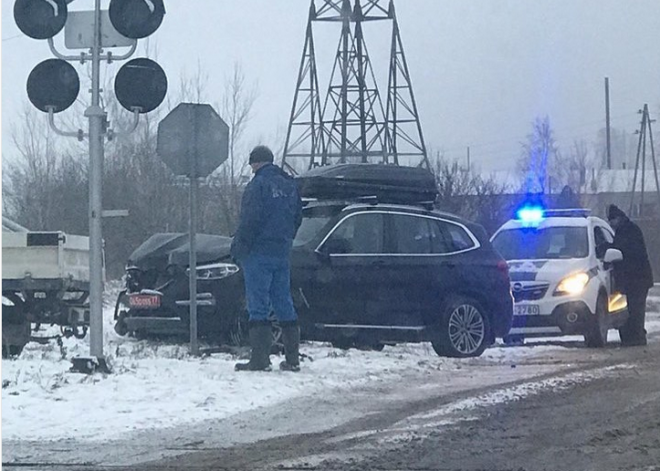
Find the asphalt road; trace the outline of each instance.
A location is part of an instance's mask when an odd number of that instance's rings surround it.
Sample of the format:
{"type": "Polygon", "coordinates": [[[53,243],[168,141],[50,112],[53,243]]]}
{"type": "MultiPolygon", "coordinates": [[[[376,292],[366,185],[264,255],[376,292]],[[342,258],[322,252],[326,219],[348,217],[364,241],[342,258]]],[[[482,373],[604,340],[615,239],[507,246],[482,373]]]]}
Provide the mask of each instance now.
{"type": "MultiPolygon", "coordinates": [[[[660,343],[654,341],[647,347],[623,348],[612,346],[580,362],[575,359],[589,351],[581,348],[567,349],[565,367],[560,371],[482,388],[452,392],[450,387],[438,387],[435,393],[413,394],[422,385],[413,381],[395,388],[366,392],[362,400],[364,415],[326,431],[280,436],[257,442],[221,448],[206,448],[125,469],[148,470],[249,470],[264,469],[325,471],[330,470],[544,471],[591,470],[660,471],[660,343]],[[486,406],[468,407],[474,397],[507,396],[517,399],[486,406]],[[408,400],[403,400],[403,390],[411,391],[408,400]]],[[[317,413],[327,415],[332,408],[330,401],[326,410],[319,409],[317,413]]],[[[541,370],[547,360],[539,359],[537,367],[541,370]]],[[[305,416],[311,420],[313,411],[307,410],[305,416]]],[[[301,420],[294,413],[289,420],[301,420]]],[[[563,361],[554,356],[552,362],[563,361]]]]}
{"type": "Polygon", "coordinates": [[[377,449],[357,460],[330,459],[313,468],[319,470],[426,470],[461,471],[607,471],[660,470],[660,350],[657,345],[651,348],[635,348],[620,353],[627,361],[616,366],[595,371],[605,373],[590,381],[555,390],[549,389],[524,399],[491,407],[478,417],[451,427],[439,428],[422,437],[413,437],[395,446],[377,449]]]}

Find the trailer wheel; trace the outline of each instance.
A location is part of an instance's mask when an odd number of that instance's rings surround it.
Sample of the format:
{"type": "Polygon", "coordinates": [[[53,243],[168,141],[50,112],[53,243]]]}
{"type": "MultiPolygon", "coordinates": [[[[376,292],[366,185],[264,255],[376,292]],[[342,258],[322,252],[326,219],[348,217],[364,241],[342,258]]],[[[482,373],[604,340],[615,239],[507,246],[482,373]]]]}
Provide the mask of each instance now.
{"type": "Polygon", "coordinates": [[[18,356],[22,352],[24,347],[30,341],[31,328],[31,324],[27,317],[24,301],[16,293],[3,293],[2,318],[2,358],[9,358],[18,356]]]}

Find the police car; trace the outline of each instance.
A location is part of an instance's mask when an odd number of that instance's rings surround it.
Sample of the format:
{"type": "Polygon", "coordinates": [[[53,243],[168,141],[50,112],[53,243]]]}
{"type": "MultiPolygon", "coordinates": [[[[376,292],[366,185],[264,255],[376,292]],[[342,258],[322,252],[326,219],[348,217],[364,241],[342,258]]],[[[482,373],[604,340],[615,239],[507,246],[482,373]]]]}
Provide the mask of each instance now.
{"type": "Polygon", "coordinates": [[[547,210],[536,207],[524,207],[517,212],[517,216],[500,227],[491,239],[493,245],[508,263],[511,282],[511,290],[515,300],[513,325],[506,340],[521,339],[526,336],[583,335],[588,347],[605,347],[609,329],[620,327],[628,318],[626,297],[616,290],[612,267],[614,262],[622,260],[622,251],[609,247],[614,237],[612,228],[604,220],[590,215],[590,211],[585,209],[547,210]]]}

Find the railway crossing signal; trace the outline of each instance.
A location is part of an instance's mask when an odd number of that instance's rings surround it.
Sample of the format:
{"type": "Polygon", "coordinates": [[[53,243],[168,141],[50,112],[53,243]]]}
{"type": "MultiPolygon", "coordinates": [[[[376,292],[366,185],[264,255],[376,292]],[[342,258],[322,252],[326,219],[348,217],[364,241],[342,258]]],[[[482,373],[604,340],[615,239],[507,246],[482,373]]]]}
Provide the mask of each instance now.
{"type": "MultiPolygon", "coordinates": [[[[102,209],[102,174],[104,154],[104,139],[120,134],[109,129],[106,111],[100,104],[100,65],[102,60],[108,62],[125,60],[132,56],[137,47],[137,40],[148,36],[155,32],[162,22],[165,12],[163,0],[111,0],[107,12],[101,10],[101,0],[95,0],[95,10],[68,12],[67,5],[75,0],[16,0],[14,6],[14,19],[19,29],[32,39],[47,40],[51,51],[57,57],[40,62],[31,72],[27,81],[27,93],[32,104],[38,109],[48,114],[51,127],[59,135],[76,137],[80,140],[88,137],[90,158],[89,177],[90,298],[90,354],[92,358],[73,358],[74,370],[85,371],[90,369],[82,365],[95,365],[92,370],[109,371],[103,352],[103,317],[102,294],[103,290],[102,209]],[[80,81],[77,71],[69,62],[84,62],[91,61],[91,101],[84,114],[89,120],[88,132],[59,130],[55,124],[53,115],[67,109],[76,101],[80,88],[80,81]],[[66,55],[57,51],[52,38],[64,29],[66,38],[65,43],[68,48],[86,49],[90,51],[75,55],[66,55]],[[120,46],[131,47],[125,55],[114,55],[104,50],[120,46]]],[[[117,73],[115,81],[115,93],[120,104],[133,113],[133,131],[138,123],[139,115],[150,112],[161,104],[167,92],[167,79],[165,73],[157,63],[148,58],[136,58],[123,65],[117,73]]]]}

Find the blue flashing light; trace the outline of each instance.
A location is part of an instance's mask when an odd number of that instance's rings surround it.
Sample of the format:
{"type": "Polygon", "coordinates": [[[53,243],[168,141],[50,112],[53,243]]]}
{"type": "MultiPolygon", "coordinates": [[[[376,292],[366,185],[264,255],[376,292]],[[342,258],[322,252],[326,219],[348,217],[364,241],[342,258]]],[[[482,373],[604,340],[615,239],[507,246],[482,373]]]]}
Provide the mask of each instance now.
{"type": "Polygon", "coordinates": [[[526,206],[521,208],[517,211],[517,217],[523,224],[531,226],[538,225],[544,218],[544,210],[542,207],[530,206],[526,206]]]}

